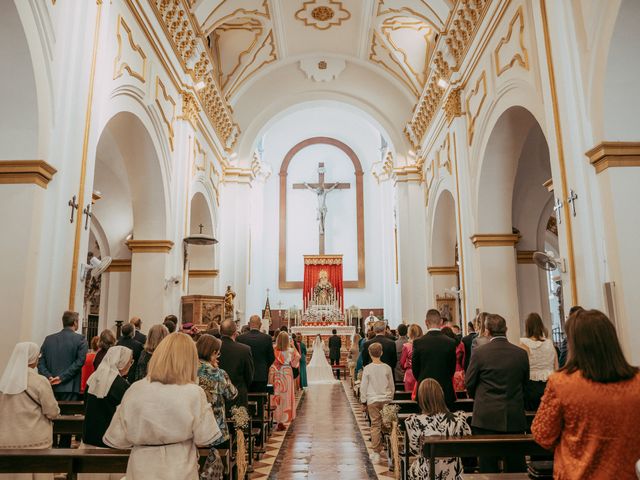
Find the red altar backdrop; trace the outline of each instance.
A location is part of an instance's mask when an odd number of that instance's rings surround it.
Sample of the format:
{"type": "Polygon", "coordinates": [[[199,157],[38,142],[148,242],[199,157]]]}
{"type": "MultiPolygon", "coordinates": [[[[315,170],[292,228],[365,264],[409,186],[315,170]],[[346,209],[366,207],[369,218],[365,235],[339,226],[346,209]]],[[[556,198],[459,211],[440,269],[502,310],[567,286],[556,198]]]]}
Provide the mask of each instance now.
{"type": "Polygon", "coordinates": [[[306,310],[312,295],[314,288],[318,281],[320,272],[324,270],[328,273],[328,277],[336,292],[337,296],[338,306],[342,312],[344,309],[344,296],[342,255],[304,255],[304,262],[303,300],[304,309],[306,310]]]}

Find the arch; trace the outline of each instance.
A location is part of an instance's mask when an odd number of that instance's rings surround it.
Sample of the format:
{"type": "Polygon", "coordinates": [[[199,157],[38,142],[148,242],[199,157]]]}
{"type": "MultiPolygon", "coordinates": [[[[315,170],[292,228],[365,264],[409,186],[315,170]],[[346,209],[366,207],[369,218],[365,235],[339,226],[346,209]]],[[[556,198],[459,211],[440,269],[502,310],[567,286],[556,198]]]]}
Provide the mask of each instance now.
{"type": "Polygon", "coordinates": [[[431,237],[431,265],[436,266],[451,266],[455,265],[455,250],[457,242],[457,238],[456,207],[454,197],[451,191],[447,189],[442,189],[437,198],[432,218],[431,237]]]}
{"type": "Polygon", "coordinates": [[[132,228],[135,239],[153,239],[158,240],[167,238],[168,216],[167,198],[163,171],[158,153],[151,134],[139,116],[129,111],[120,111],[111,117],[106,123],[96,146],[96,158],[98,163],[102,151],[105,155],[105,165],[112,168],[121,181],[125,182],[130,195],[133,220],[132,228]]]}
{"type": "Polygon", "coordinates": [[[363,180],[364,172],[360,161],[356,153],[346,144],[336,139],[328,137],[313,137],[302,141],[292,147],[285,156],[279,172],[280,184],[279,206],[280,210],[279,231],[279,280],[280,288],[302,288],[302,282],[289,282],[286,278],[286,249],[287,187],[287,173],[289,165],[296,154],[308,147],[321,144],[333,146],[347,155],[353,164],[356,182],[357,224],[358,258],[358,281],[344,281],[344,288],[364,288],[365,282],[365,254],[364,249],[365,245],[364,232],[364,193],[363,180]]]}

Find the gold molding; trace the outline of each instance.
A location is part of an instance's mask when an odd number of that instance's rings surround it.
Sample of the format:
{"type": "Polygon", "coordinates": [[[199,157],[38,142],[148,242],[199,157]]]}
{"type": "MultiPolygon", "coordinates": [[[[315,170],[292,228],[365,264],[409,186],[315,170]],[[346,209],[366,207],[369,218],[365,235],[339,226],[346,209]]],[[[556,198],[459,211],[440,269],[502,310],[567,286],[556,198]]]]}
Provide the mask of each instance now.
{"type": "Polygon", "coordinates": [[[294,17],[298,20],[302,21],[306,26],[310,26],[316,29],[323,31],[335,26],[339,26],[344,22],[351,18],[351,13],[345,9],[339,0],[310,0],[303,3],[302,8],[295,12],[294,17]],[[327,9],[331,11],[331,16],[326,19],[320,19],[314,16],[314,12],[322,8],[327,9]],[[312,10],[308,9],[316,5],[312,10]],[[308,15],[303,15],[304,12],[308,15]]]}
{"type": "Polygon", "coordinates": [[[105,270],[108,272],[131,272],[132,259],[113,259],[110,266],[105,270]]]}
{"type": "Polygon", "coordinates": [[[520,235],[516,234],[475,234],[470,238],[475,248],[486,247],[490,247],[509,246],[514,247],[520,241],[520,235]]]}
{"type": "MultiPolygon", "coordinates": [[[[463,238],[462,222],[461,217],[461,208],[459,180],[459,175],[457,155],[456,133],[454,129],[453,134],[453,154],[455,174],[456,202],[456,209],[457,213],[456,217],[456,221],[458,229],[458,247],[460,275],[459,276],[462,292],[466,292],[465,279],[465,273],[464,252],[465,248],[464,243],[461,239],[463,238]]],[[[462,317],[466,319],[466,311],[467,305],[466,301],[467,295],[461,295],[462,305],[462,317]]],[[[461,320],[461,325],[465,325],[467,324],[461,320]]],[[[465,331],[467,327],[463,327],[463,331],[465,331]]]]}
{"type": "Polygon", "coordinates": [[[114,80],[122,76],[125,70],[133,77],[144,83],[146,82],[145,75],[147,63],[147,57],[140,45],[138,45],[134,42],[131,28],[126,23],[122,16],[118,14],[116,33],[118,47],[117,54],[114,60],[114,80]],[[142,58],[142,73],[136,72],[128,63],[123,62],[118,66],[119,63],[122,59],[122,37],[120,29],[122,27],[125,31],[127,35],[129,44],[132,50],[138,53],[142,58]]]}
{"type": "Polygon", "coordinates": [[[516,63],[523,67],[527,72],[529,69],[529,61],[528,52],[525,46],[524,40],[525,20],[524,21],[523,7],[520,6],[515,15],[509,24],[509,29],[507,35],[500,40],[494,52],[496,75],[498,77],[508,70],[514,67],[516,63]],[[514,26],[518,20],[520,21],[519,38],[520,52],[516,52],[506,65],[501,66],[500,65],[500,51],[503,46],[508,44],[511,40],[514,26]]]}
{"type": "Polygon", "coordinates": [[[393,174],[395,179],[395,183],[400,183],[411,182],[422,183],[422,166],[417,164],[402,166],[393,168],[393,174]]]}
{"type": "Polygon", "coordinates": [[[186,91],[182,91],[182,112],[178,119],[185,120],[189,122],[194,130],[197,130],[198,124],[198,120],[200,109],[195,97],[191,92],[186,91]]]}
{"type": "Polygon", "coordinates": [[[478,78],[474,87],[467,97],[465,102],[466,108],[466,115],[468,123],[468,127],[467,131],[468,135],[468,144],[471,145],[472,143],[475,131],[475,122],[480,114],[487,95],[487,87],[486,72],[484,69],[478,78]],[[472,113],[470,106],[471,100],[479,94],[481,84],[482,86],[482,96],[479,102],[475,113],[472,113]]]}
{"type": "Polygon", "coordinates": [[[444,109],[446,118],[449,125],[457,117],[462,116],[461,89],[457,88],[451,91],[447,97],[444,104],[444,109]]]}
{"type": "Polygon", "coordinates": [[[217,277],[219,273],[219,269],[193,269],[188,272],[190,278],[213,278],[217,277]]]}
{"type": "Polygon", "coordinates": [[[227,98],[235,94],[240,87],[248,80],[252,77],[255,72],[259,70],[264,66],[270,64],[278,59],[276,47],[273,32],[272,30],[265,38],[261,45],[256,51],[250,63],[245,66],[238,75],[233,83],[229,88],[226,94],[227,98]],[[271,49],[266,58],[262,63],[247,73],[247,71],[259,55],[268,44],[271,49]]]}
{"type": "Polygon", "coordinates": [[[155,102],[159,110],[161,117],[167,128],[169,144],[172,152],[174,148],[174,130],[173,126],[176,116],[176,102],[167,92],[166,88],[163,82],[161,81],[159,76],[156,77],[155,102]],[[164,108],[159,95],[160,91],[162,92],[162,99],[171,105],[171,112],[168,116],[164,108]],[[170,119],[167,117],[170,116],[170,119]]]}
{"type": "Polygon", "coordinates": [[[605,142],[600,143],[585,153],[598,174],[609,168],[618,167],[640,167],[640,142],[605,142]]]}
{"type": "Polygon", "coordinates": [[[516,251],[516,255],[517,263],[520,264],[534,264],[533,255],[535,252],[535,250],[518,250],[516,251]]]}
{"type": "Polygon", "coordinates": [[[388,72],[395,77],[401,82],[417,97],[419,97],[420,92],[412,82],[407,73],[398,63],[397,61],[393,59],[392,53],[383,42],[378,32],[374,31],[373,33],[369,56],[369,60],[380,65],[388,72]],[[385,54],[390,57],[395,64],[399,66],[400,72],[396,71],[395,69],[390,67],[378,53],[375,47],[379,47],[385,50],[385,54]]]}
{"type": "Polygon", "coordinates": [[[554,191],[553,178],[550,178],[550,179],[543,183],[542,186],[546,188],[549,192],[553,192],[554,191]]]}
{"type": "Polygon", "coordinates": [[[169,253],[174,245],[174,242],[167,240],[137,240],[133,239],[125,242],[125,243],[129,250],[133,253],[169,253]]]}
{"type": "MultiPolygon", "coordinates": [[[[540,4],[546,57],[548,75],[551,95],[556,141],[556,146],[560,171],[561,190],[562,198],[567,198],[568,194],[567,175],[566,170],[561,122],[553,61],[552,49],[547,15],[546,0],[540,0],[540,4]]],[[[572,218],[569,202],[564,202],[563,214],[566,220],[565,224],[565,230],[567,237],[567,254],[568,271],[570,279],[571,297],[571,304],[575,305],[579,304],[577,285],[577,279],[575,265],[575,260],[572,224],[572,218]]]]}
{"type": "MultiPolygon", "coordinates": [[[[101,23],[102,5],[100,1],[97,5],[93,39],[93,44],[87,98],[87,103],[85,111],[85,122],[83,136],[82,151],[79,182],[77,200],[77,204],[81,206],[84,205],[87,164],[88,152],[91,128],[91,124],[95,77],[101,23]]],[[[76,292],[78,285],[78,272],[80,245],[82,237],[82,222],[80,218],[76,218],[74,246],[70,282],[70,287],[68,307],[69,310],[75,310],[75,302],[76,292]]]]}
{"type": "Polygon", "coordinates": [[[454,275],[458,273],[459,269],[457,265],[451,266],[431,266],[427,267],[427,271],[430,275],[434,276],[443,275],[454,275]]]}
{"type": "Polygon", "coordinates": [[[33,184],[45,189],[57,171],[55,168],[43,160],[0,160],[0,184],[33,184]]]}

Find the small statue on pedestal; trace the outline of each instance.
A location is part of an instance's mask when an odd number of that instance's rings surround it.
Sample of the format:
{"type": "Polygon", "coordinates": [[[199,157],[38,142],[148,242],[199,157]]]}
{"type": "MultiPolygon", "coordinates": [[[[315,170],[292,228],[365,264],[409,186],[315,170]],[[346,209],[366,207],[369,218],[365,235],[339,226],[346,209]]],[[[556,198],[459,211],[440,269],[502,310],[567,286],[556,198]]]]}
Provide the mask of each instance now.
{"type": "Polygon", "coordinates": [[[235,292],[231,290],[231,286],[227,286],[227,289],[224,296],[224,315],[225,319],[234,319],[234,314],[235,310],[234,305],[234,301],[236,294],[235,292]]]}

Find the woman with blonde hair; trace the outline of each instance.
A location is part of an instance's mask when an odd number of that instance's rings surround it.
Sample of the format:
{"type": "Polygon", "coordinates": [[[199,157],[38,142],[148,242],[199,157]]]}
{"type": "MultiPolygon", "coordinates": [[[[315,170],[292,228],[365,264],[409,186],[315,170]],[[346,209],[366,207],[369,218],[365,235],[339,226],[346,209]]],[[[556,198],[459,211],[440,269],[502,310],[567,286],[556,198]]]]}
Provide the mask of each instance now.
{"type": "Polygon", "coordinates": [[[471,352],[472,354],[474,349],[483,345],[487,344],[490,340],[488,332],[486,328],[486,319],[490,314],[487,312],[481,312],[476,316],[475,321],[476,326],[475,328],[478,333],[478,335],[473,339],[472,344],[471,352]]]}
{"type": "Polygon", "coordinates": [[[148,333],[144,347],[144,349],[141,353],[137,363],[135,375],[133,380],[134,382],[146,377],[149,363],[155,350],[163,339],[170,333],[164,324],[159,324],[151,327],[148,333]]]}
{"type": "Polygon", "coordinates": [[[409,325],[408,334],[409,341],[403,345],[403,348],[401,353],[400,364],[404,372],[404,381],[405,391],[412,393],[415,387],[416,381],[412,371],[412,363],[413,343],[415,339],[422,337],[423,333],[421,327],[417,324],[409,325]]]}
{"type": "MultiPolygon", "coordinates": [[[[408,480],[431,480],[429,474],[429,461],[423,456],[422,447],[422,438],[426,436],[438,435],[449,436],[471,435],[471,430],[466,420],[465,412],[459,411],[451,413],[447,408],[443,391],[439,383],[431,378],[427,378],[420,383],[418,390],[418,401],[422,414],[411,415],[405,422],[411,453],[417,457],[408,472],[408,480]]],[[[436,479],[460,480],[463,472],[463,467],[460,458],[451,457],[435,459],[436,473],[436,479]]]]}
{"type": "Polygon", "coordinates": [[[189,336],[176,332],[166,337],[156,348],[149,364],[147,377],[141,381],[134,383],[126,392],[103,439],[104,443],[114,448],[123,449],[131,448],[126,475],[127,480],[155,479],[160,480],[193,480],[198,478],[198,446],[208,446],[214,444],[221,434],[204,391],[197,384],[198,356],[195,344],[189,336]]]}
{"type": "Polygon", "coordinates": [[[274,389],[274,393],[271,398],[272,405],[275,409],[273,416],[274,421],[277,422],[277,429],[281,431],[286,429],[285,424],[291,422],[295,417],[295,396],[293,372],[292,367],[296,367],[299,365],[300,355],[293,345],[287,332],[283,331],[278,335],[274,349],[275,359],[269,370],[269,383],[273,385],[274,389]]]}
{"type": "MultiPolygon", "coordinates": [[[[29,342],[21,342],[16,345],[0,379],[0,445],[0,449],[44,449],[51,448],[53,436],[52,420],[59,415],[60,411],[49,381],[43,376],[39,375],[36,369],[40,352],[40,348],[37,344],[29,342]]],[[[47,479],[53,479],[53,474],[7,474],[0,477],[14,480],[47,479]]]]}

